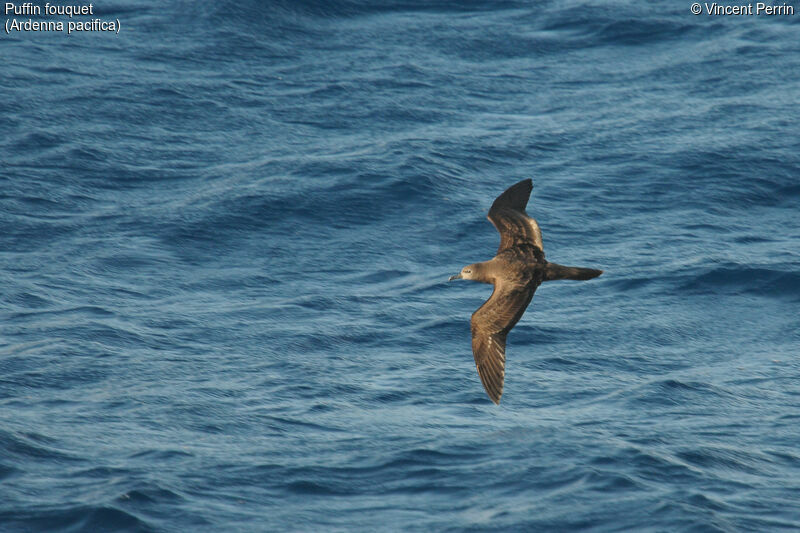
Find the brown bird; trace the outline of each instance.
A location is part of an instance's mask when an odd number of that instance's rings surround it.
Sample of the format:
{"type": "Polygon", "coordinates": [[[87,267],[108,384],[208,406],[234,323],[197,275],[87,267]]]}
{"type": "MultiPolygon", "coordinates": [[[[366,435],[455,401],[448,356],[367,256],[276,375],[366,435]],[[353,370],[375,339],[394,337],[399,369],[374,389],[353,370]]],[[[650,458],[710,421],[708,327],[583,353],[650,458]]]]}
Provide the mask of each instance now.
{"type": "Polygon", "coordinates": [[[495,404],[499,404],[504,385],[506,336],[520,319],[528,306],[536,289],[542,282],[567,279],[578,280],[588,280],[603,274],[602,270],[564,266],[546,261],[543,249],[541,231],[536,220],[528,216],[525,210],[533,187],[531,179],[526,179],[510,187],[495,200],[488,213],[488,218],[499,232],[501,239],[499,248],[495,257],[489,261],[468,265],[449,280],[462,279],[494,284],[493,294],[471,317],[472,349],[479,376],[488,395],[495,404]]]}

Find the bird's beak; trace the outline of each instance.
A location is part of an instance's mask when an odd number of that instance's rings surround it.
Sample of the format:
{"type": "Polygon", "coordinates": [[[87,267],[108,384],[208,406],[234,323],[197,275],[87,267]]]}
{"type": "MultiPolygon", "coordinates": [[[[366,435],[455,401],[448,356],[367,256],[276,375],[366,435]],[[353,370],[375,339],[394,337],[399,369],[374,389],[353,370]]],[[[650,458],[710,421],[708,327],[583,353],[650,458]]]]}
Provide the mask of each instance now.
{"type": "Polygon", "coordinates": [[[459,274],[451,276],[448,281],[451,281],[457,279],[462,279],[462,276],[460,272],[459,274]]]}

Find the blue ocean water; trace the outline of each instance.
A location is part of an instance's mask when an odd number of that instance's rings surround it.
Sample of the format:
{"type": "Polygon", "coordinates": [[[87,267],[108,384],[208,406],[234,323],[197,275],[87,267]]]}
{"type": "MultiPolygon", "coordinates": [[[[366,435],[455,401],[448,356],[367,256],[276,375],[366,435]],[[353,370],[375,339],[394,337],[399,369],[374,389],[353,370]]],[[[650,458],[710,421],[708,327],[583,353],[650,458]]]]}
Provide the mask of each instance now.
{"type": "Polygon", "coordinates": [[[689,2],[575,1],[557,2],[277,1],[96,2],[95,17],[121,20],[121,33],[13,33],[0,36],[4,65],[0,92],[0,532],[61,531],[787,531],[800,529],[800,212],[800,16],[692,16],[689,2]],[[544,284],[508,340],[505,394],[499,407],[490,403],[478,379],[471,352],[469,317],[491,292],[489,285],[445,282],[466,264],[491,258],[499,239],[485,215],[497,193],[528,176],[536,184],[528,211],[540,221],[548,260],[606,270],[598,280],[544,284]]]}

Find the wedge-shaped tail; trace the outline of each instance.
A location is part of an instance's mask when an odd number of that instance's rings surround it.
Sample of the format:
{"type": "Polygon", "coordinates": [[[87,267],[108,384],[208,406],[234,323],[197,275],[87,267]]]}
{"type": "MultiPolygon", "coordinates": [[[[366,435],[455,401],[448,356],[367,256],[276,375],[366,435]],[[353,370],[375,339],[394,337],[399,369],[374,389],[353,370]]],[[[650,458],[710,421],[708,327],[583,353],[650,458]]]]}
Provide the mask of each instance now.
{"type": "Polygon", "coordinates": [[[565,266],[554,263],[548,263],[545,269],[545,277],[544,281],[549,281],[569,279],[572,280],[588,280],[599,276],[604,272],[601,270],[578,267],[573,267],[565,266]]]}

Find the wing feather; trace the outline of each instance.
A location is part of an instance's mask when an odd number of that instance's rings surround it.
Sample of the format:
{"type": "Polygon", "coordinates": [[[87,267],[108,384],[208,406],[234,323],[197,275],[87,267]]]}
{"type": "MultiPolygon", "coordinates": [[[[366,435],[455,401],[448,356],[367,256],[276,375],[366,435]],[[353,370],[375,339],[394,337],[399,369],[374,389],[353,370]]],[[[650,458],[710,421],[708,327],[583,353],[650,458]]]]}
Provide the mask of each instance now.
{"type": "Polygon", "coordinates": [[[531,244],[543,250],[541,230],[536,220],[526,214],[525,210],[533,187],[531,179],[526,179],[510,187],[495,200],[489,211],[488,218],[500,233],[501,239],[498,254],[507,249],[522,244],[531,244]]]}
{"type": "Polygon", "coordinates": [[[499,403],[503,390],[505,367],[505,350],[507,334],[519,320],[530,303],[536,287],[501,284],[496,285],[491,297],[472,315],[471,324],[473,353],[478,373],[485,389],[490,398],[495,404],[499,403]]]}

